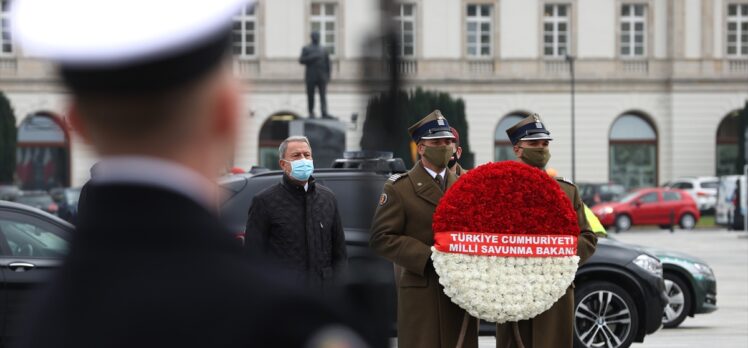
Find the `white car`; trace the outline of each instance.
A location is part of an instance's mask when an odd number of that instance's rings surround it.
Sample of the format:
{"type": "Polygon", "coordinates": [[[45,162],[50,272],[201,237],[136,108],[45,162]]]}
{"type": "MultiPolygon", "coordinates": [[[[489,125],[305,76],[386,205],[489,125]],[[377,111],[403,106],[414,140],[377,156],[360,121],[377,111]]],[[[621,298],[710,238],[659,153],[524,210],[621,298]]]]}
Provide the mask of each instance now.
{"type": "Polygon", "coordinates": [[[717,201],[717,193],[719,185],[719,178],[715,177],[683,177],[671,181],[662,186],[666,187],[684,190],[689,193],[697,204],[698,207],[701,212],[707,211],[715,209],[717,201]]]}

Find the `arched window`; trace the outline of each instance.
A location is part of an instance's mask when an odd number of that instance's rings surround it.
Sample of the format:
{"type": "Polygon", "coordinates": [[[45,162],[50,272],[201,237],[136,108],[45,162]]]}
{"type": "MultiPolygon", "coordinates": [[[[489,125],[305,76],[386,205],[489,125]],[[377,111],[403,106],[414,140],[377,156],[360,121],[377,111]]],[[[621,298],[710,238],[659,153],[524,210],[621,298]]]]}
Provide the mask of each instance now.
{"type": "Polygon", "coordinates": [[[298,115],[292,112],[281,111],[270,116],[262,125],[259,136],[258,159],[259,165],[271,169],[280,169],[278,162],[278,148],[283,141],[290,136],[290,122],[299,119],[298,115]]]}
{"type": "Polygon", "coordinates": [[[739,174],[741,169],[737,168],[738,156],[738,140],[740,127],[739,126],[739,117],[740,109],[730,113],[722,119],[717,130],[716,143],[716,176],[739,174]]]}
{"type": "Polygon", "coordinates": [[[495,144],[494,161],[498,161],[511,160],[516,159],[512,149],[512,145],[510,140],[505,131],[525,117],[515,114],[509,114],[501,119],[495,130],[495,144]]]}
{"type": "Polygon", "coordinates": [[[18,180],[18,185],[25,190],[47,190],[57,187],[65,187],[70,185],[70,174],[69,137],[64,125],[59,117],[49,112],[37,112],[27,116],[19,125],[17,136],[17,158],[16,173],[18,180]]]}
{"type": "Polygon", "coordinates": [[[657,136],[655,128],[645,117],[637,114],[628,113],[618,117],[612,125],[609,138],[609,177],[611,182],[621,184],[628,189],[641,187],[656,186],[657,182],[657,136]]]}

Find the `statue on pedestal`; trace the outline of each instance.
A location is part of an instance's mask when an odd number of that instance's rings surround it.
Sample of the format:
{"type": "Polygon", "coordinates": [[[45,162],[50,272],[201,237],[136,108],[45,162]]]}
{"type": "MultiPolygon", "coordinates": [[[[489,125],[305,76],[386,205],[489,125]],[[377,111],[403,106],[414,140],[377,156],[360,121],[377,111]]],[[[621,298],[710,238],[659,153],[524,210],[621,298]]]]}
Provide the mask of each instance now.
{"type": "Polygon", "coordinates": [[[320,34],[317,32],[312,32],[311,37],[311,43],[303,48],[298,62],[306,66],[305,73],[305,78],[308,106],[309,117],[314,118],[314,99],[315,87],[319,90],[322,118],[333,118],[327,113],[326,90],[327,83],[330,79],[331,67],[329,56],[329,52],[320,44],[320,34]]]}

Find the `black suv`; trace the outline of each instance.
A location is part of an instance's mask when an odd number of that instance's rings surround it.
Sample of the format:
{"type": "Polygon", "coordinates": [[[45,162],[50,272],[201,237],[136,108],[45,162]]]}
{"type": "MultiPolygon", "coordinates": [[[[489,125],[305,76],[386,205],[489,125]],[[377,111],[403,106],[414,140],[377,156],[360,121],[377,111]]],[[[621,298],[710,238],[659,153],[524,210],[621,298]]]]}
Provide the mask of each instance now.
{"type": "MultiPolygon", "coordinates": [[[[576,289],[575,322],[575,347],[628,347],[633,342],[642,342],[645,335],[653,333],[661,327],[663,312],[667,303],[662,275],[662,266],[656,257],[640,249],[615,241],[601,238],[595,254],[578,270],[575,282],[576,289]]],[[[349,277],[367,277],[369,282],[386,283],[391,292],[395,291],[392,265],[374,254],[368,247],[369,232],[371,223],[383,185],[391,174],[405,170],[401,160],[385,156],[371,158],[366,155],[350,155],[336,162],[333,169],[316,169],[314,175],[317,182],[329,187],[336,195],[345,232],[349,262],[349,277]]],[[[227,197],[222,206],[222,219],[236,233],[238,238],[243,238],[248,209],[255,194],[281,180],[282,171],[272,171],[258,174],[239,174],[224,178],[222,184],[227,197]]],[[[485,323],[481,327],[481,335],[493,334],[494,325],[485,323]]]]}

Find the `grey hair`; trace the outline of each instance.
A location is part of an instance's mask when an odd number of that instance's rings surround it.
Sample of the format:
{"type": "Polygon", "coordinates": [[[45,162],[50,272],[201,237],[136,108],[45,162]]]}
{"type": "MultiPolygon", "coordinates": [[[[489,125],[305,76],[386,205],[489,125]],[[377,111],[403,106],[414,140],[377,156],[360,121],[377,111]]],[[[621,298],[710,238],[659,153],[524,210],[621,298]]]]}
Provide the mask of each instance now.
{"type": "Polygon", "coordinates": [[[305,136],[291,136],[287,138],[280,144],[278,152],[279,156],[279,159],[283,159],[285,157],[285,153],[287,149],[289,141],[290,142],[304,142],[308,144],[311,150],[311,145],[307,137],[305,136]]]}

